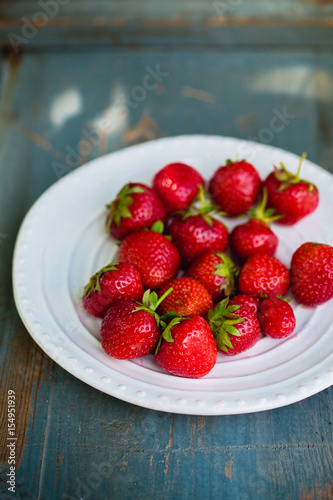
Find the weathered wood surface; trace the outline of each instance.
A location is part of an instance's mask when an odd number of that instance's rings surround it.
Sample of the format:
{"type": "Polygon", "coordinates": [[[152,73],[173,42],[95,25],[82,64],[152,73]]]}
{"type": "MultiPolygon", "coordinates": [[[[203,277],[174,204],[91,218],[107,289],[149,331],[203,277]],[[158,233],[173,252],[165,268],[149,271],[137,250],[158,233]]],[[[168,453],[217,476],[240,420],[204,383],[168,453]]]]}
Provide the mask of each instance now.
{"type": "Polygon", "coordinates": [[[332,44],[333,8],[331,1],[321,0],[297,1],[291,2],[287,0],[278,2],[258,0],[247,1],[239,0],[184,0],[180,1],[134,0],[99,0],[92,2],[84,2],[80,0],[17,0],[0,4],[0,42],[5,44],[15,40],[15,36],[20,36],[19,47],[41,50],[47,47],[65,48],[73,46],[90,48],[99,44],[117,46],[121,45],[138,46],[157,43],[171,45],[187,44],[236,45],[251,46],[267,44],[278,46],[332,44]]]}
{"type": "MultiPolygon", "coordinates": [[[[188,499],[269,499],[330,500],[333,496],[332,388],[291,406],[249,415],[206,417],[174,415],[136,407],[101,393],[77,380],[51,361],[34,343],[20,321],[13,302],[11,287],[11,256],[18,228],[28,208],[46,188],[68,172],[99,155],[138,142],[164,136],[191,133],[230,135],[279,146],[298,154],[306,150],[310,159],[332,172],[333,116],[333,57],[325,44],[318,49],[293,47],[232,48],[180,49],[175,45],[161,51],[157,46],[106,48],[103,44],[97,50],[58,52],[55,45],[49,53],[41,42],[37,54],[34,43],[27,43],[23,56],[13,53],[3,61],[0,115],[0,305],[1,439],[0,498],[45,499],[188,499]],[[17,416],[17,471],[15,496],[7,491],[8,451],[6,444],[7,392],[15,389],[17,416]],[[159,67],[161,81],[139,101],[133,88],[142,86],[148,68],[159,67]],[[280,112],[285,123],[277,133],[272,129],[270,120],[280,112]]],[[[308,9],[302,18],[311,17],[311,8],[331,10],[330,3],[304,2],[308,9]]],[[[18,9],[23,2],[7,3],[7,17],[24,15],[18,9]]],[[[263,11],[255,10],[256,2],[251,2],[253,18],[263,11]]],[[[32,12],[32,2],[25,2],[27,15],[32,12]]],[[[82,16],[89,20],[90,12],[82,9],[82,16]]],[[[250,2],[242,2],[242,9],[249,9],[250,2]]],[[[135,20],[137,9],[127,14],[135,20]]],[[[72,0],[67,9],[79,5],[72,0]]],[[[318,15],[319,22],[327,17],[318,15]]],[[[283,29],[279,34],[283,44],[283,29]]]]}

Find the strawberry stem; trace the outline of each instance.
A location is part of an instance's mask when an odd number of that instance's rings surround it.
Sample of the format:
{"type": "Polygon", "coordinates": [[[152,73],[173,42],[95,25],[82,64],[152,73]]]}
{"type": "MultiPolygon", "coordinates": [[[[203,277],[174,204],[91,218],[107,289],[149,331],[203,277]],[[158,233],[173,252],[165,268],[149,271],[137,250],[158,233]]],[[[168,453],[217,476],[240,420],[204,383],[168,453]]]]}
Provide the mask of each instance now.
{"type": "Polygon", "coordinates": [[[274,176],[280,183],[278,190],[280,193],[292,185],[297,184],[301,182],[307,184],[309,192],[310,192],[314,189],[314,185],[310,182],[306,180],[300,178],[300,173],[303,162],[307,155],[303,153],[300,159],[298,167],[296,174],[294,174],[288,171],[285,166],[281,161],[280,164],[280,170],[274,167],[274,176]]]}
{"type": "Polygon", "coordinates": [[[198,185],[199,191],[197,196],[184,213],[182,219],[184,220],[192,216],[200,216],[206,221],[209,226],[213,226],[213,219],[210,213],[214,212],[220,215],[225,215],[225,213],[220,211],[218,206],[212,204],[209,198],[205,193],[204,188],[202,184],[198,185]],[[200,205],[197,207],[198,203],[200,205]]]}
{"type": "Polygon", "coordinates": [[[249,219],[254,220],[260,221],[269,226],[273,222],[282,218],[286,216],[283,214],[277,215],[273,215],[276,211],[272,208],[266,208],[268,197],[267,188],[264,186],[262,190],[262,199],[257,207],[251,207],[249,213],[249,219]]]}
{"type": "Polygon", "coordinates": [[[156,304],[156,310],[157,308],[161,303],[173,290],[172,286],[171,288],[168,289],[159,299],[156,304]]]}
{"type": "Polygon", "coordinates": [[[298,167],[296,174],[295,178],[296,177],[299,181],[300,177],[300,173],[303,162],[305,159],[307,155],[305,154],[307,153],[303,153],[300,159],[298,167]]]}

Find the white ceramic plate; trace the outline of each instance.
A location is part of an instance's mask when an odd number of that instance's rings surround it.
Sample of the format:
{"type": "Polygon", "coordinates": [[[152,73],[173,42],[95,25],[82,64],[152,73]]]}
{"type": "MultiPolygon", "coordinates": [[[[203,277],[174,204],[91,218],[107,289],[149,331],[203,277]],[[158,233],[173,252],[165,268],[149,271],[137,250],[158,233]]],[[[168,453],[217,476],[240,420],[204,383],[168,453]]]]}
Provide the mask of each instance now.
{"type": "MultiPolygon", "coordinates": [[[[52,359],[76,377],[99,390],[130,403],[153,409],[185,414],[216,415],[255,412],[283,406],[301,400],[330,386],[333,381],[333,312],[332,301],[316,308],[305,308],[292,301],[297,321],[296,332],[287,340],[261,339],[255,347],[241,355],[229,357],[219,354],[216,366],[206,377],[197,380],[174,377],[161,370],[150,356],[133,361],[115,360],[105,354],[98,340],[100,321],[85,313],[80,300],[84,286],[94,272],[117,257],[117,243],[104,233],[105,204],[111,201],[122,186],[129,181],[151,182],[155,172],[170,162],[177,161],[185,162],[200,170],[207,179],[228,158],[246,158],[255,164],[263,179],[280,160],[295,172],[299,161],[297,156],[276,148],[230,138],[211,136],[178,136],[154,141],[131,147],[102,157],[80,168],[57,182],[42,195],[27,214],[18,235],[13,262],[13,282],[16,305],[24,323],[33,338],[52,359]]],[[[327,172],[306,160],[303,166],[303,176],[318,185],[321,198],[316,212],[292,228],[273,225],[280,241],[276,256],[288,266],[293,252],[305,241],[315,241],[333,244],[332,214],[333,177],[327,172]]],[[[233,219],[223,219],[230,229],[240,221],[233,219]]]]}

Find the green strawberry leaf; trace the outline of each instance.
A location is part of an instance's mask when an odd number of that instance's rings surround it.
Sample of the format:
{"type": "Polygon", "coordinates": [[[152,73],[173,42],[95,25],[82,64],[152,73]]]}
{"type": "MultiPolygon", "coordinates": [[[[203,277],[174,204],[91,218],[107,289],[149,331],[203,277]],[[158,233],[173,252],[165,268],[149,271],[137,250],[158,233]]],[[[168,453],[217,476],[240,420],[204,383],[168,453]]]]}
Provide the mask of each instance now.
{"type": "Polygon", "coordinates": [[[241,307],[238,305],[228,305],[229,301],[229,296],[221,301],[212,309],[208,312],[207,319],[219,349],[228,353],[228,348],[233,348],[229,335],[238,336],[242,336],[238,329],[234,326],[246,320],[246,319],[234,313],[241,307]]]}
{"type": "Polygon", "coordinates": [[[133,193],[139,194],[137,193],[142,193],[146,192],[146,190],[140,186],[134,186],[132,187],[127,190],[127,194],[135,194],[133,193]]]}
{"type": "Polygon", "coordinates": [[[150,230],[156,232],[160,234],[163,234],[164,229],[164,225],[162,221],[160,220],[159,220],[155,222],[154,223],[151,227],[150,230]]]}
{"type": "Polygon", "coordinates": [[[230,334],[236,336],[241,336],[240,332],[233,326],[228,324],[224,323],[224,329],[230,334]]]}
{"type": "Polygon", "coordinates": [[[155,311],[156,307],[157,307],[158,297],[156,293],[154,291],[150,293],[149,298],[149,308],[155,311]]]}
{"type": "Polygon", "coordinates": [[[161,321],[168,322],[169,322],[175,318],[178,317],[177,313],[173,312],[170,312],[166,313],[160,317],[161,321]]]}
{"type": "Polygon", "coordinates": [[[234,313],[236,311],[240,308],[240,305],[237,305],[236,304],[232,305],[228,306],[228,307],[225,311],[228,316],[231,316],[231,313],[234,313]]]}
{"type": "Polygon", "coordinates": [[[164,330],[162,334],[162,336],[165,341],[173,343],[174,341],[174,339],[172,337],[171,331],[169,326],[167,326],[164,330]]]}
{"type": "Polygon", "coordinates": [[[146,306],[144,307],[149,308],[149,298],[151,291],[150,293],[150,289],[149,289],[145,291],[143,296],[142,298],[142,302],[143,306],[146,306]]]}

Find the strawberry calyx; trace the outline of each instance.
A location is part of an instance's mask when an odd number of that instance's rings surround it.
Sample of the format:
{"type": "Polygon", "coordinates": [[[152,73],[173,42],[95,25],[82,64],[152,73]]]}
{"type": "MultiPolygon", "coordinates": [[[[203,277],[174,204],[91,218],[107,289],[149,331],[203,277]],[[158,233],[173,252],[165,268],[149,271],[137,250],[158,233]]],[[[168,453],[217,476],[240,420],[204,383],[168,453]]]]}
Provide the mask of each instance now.
{"type": "Polygon", "coordinates": [[[274,176],[276,180],[280,182],[280,185],[277,192],[282,192],[292,185],[303,183],[308,185],[308,191],[310,192],[314,189],[314,185],[310,182],[306,180],[300,178],[300,173],[303,162],[307,155],[303,153],[300,159],[298,167],[296,174],[294,174],[287,170],[283,162],[280,162],[280,168],[274,167],[274,176]]]}
{"type": "Polygon", "coordinates": [[[89,283],[85,286],[83,296],[89,297],[94,290],[99,291],[101,291],[100,280],[103,275],[108,271],[117,270],[117,263],[111,263],[102,268],[91,277],[89,283]]]}
{"type": "Polygon", "coordinates": [[[161,303],[174,289],[170,287],[159,299],[155,291],[151,292],[150,289],[146,290],[142,298],[142,302],[134,301],[137,305],[133,312],[142,311],[148,312],[156,320],[157,327],[165,329],[167,328],[169,322],[179,317],[176,313],[172,312],[167,313],[161,316],[156,312],[157,309],[161,303]]]}
{"type": "Polygon", "coordinates": [[[106,230],[108,233],[113,222],[118,226],[120,226],[122,218],[129,218],[133,215],[129,209],[129,207],[134,201],[132,194],[144,193],[145,189],[140,186],[133,186],[129,183],[123,187],[117,195],[114,201],[106,205],[107,209],[109,210],[106,222],[106,230]]]}
{"type": "Polygon", "coordinates": [[[222,282],[219,288],[227,296],[231,295],[235,291],[236,283],[236,279],[239,273],[239,271],[236,267],[231,259],[225,254],[217,251],[216,254],[219,258],[222,261],[214,266],[214,274],[221,277],[226,278],[222,282]]]}
{"type": "Polygon", "coordinates": [[[285,217],[284,213],[280,215],[275,215],[275,208],[266,208],[268,196],[267,189],[264,185],[262,192],[262,199],[258,206],[254,208],[254,206],[250,208],[248,216],[250,220],[254,220],[262,222],[268,226],[273,222],[285,217]]]}
{"type": "Polygon", "coordinates": [[[148,288],[144,294],[141,302],[135,302],[139,305],[132,312],[143,311],[147,312],[152,315],[156,322],[158,328],[163,329],[156,347],[155,354],[157,354],[163,338],[165,340],[168,342],[174,342],[171,332],[171,328],[184,320],[189,318],[184,317],[180,317],[179,315],[172,311],[160,316],[156,311],[156,310],[164,299],[174,290],[170,287],[159,299],[155,291],[151,292],[148,288]]]}
{"type": "Polygon", "coordinates": [[[229,296],[221,301],[212,309],[208,312],[207,319],[214,336],[217,345],[220,350],[227,352],[229,348],[233,349],[233,346],[230,340],[230,335],[237,336],[242,336],[238,329],[234,326],[246,320],[246,319],[234,313],[240,308],[240,305],[228,305],[229,296]]]}
{"type": "Polygon", "coordinates": [[[192,318],[187,317],[182,317],[178,316],[175,312],[169,312],[160,317],[160,324],[163,329],[156,347],[155,351],[155,355],[157,354],[161,345],[163,339],[170,343],[174,342],[173,336],[172,338],[171,328],[185,320],[192,318]]]}
{"type": "Polygon", "coordinates": [[[213,217],[210,215],[213,213],[221,215],[225,215],[225,212],[220,211],[218,206],[211,203],[211,201],[205,192],[202,184],[198,185],[199,191],[197,196],[192,203],[191,203],[186,211],[182,213],[182,219],[184,220],[192,216],[199,216],[203,218],[211,228],[213,225],[213,217]]]}

